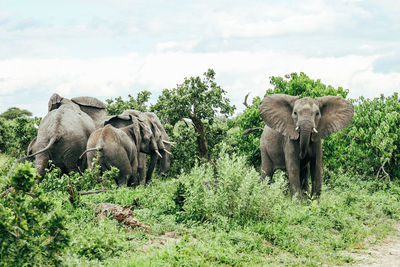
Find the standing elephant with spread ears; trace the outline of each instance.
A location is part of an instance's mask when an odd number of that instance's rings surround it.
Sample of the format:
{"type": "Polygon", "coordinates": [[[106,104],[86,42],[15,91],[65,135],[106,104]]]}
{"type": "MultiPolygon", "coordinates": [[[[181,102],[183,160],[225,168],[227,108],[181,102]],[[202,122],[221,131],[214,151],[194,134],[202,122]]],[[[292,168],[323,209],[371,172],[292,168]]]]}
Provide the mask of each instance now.
{"type": "Polygon", "coordinates": [[[289,181],[289,187],[292,195],[297,194],[301,198],[304,193],[308,191],[308,174],[311,173],[312,187],[311,195],[317,197],[321,194],[322,174],[322,139],[328,136],[334,132],[345,128],[349,125],[354,114],[354,106],[341,97],[337,96],[328,96],[313,98],[306,97],[302,98],[295,96],[280,94],[271,95],[265,96],[261,103],[259,108],[260,114],[266,125],[263,131],[260,142],[261,160],[262,160],[261,175],[263,181],[266,176],[272,177],[276,169],[282,169],[288,171],[289,181]]]}
{"type": "Polygon", "coordinates": [[[43,178],[45,170],[50,159],[55,166],[60,168],[64,174],[73,171],[79,171],[86,168],[86,160],[80,162],[79,157],[86,148],[87,141],[90,135],[95,129],[95,123],[90,115],[83,111],[84,109],[89,112],[95,117],[101,117],[105,112],[105,105],[101,106],[101,101],[91,97],[80,97],[80,104],[66,98],[61,97],[57,94],[53,94],[48,103],[48,113],[42,120],[39,126],[37,136],[33,139],[29,145],[27,155],[24,159],[35,157],[35,166],[39,175],[43,178]],[[84,108],[80,107],[84,104],[84,108]]]}

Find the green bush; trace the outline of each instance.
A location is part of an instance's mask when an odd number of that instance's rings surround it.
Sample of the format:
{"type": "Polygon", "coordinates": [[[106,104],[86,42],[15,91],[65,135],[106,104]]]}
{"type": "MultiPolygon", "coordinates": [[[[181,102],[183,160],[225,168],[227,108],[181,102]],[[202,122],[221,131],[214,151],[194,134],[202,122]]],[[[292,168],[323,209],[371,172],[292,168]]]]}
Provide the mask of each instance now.
{"type": "Polygon", "coordinates": [[[20,266],[36,264],[41,265],[56,264],[60,263],[60,254],[69,243],[69,236],[65,228],[64,215],[58,211],[54,211],[53,205],[35,184],[35,170],[30,163],[25,163],[17,166],[8,183],[10,187],[15,188],[10,193],[0,200],[0,258],[3,265],[10,266],[20,266]]]}
{"type": "Polygon", "coordinates": [[[29,144],[33,138],[37,135],[37,130],[34,125],[39,125],[41,118],[34,118],[18,117],[12,120],[7,120],[3,118],[0,118],[0,153],[5,153],[13,155],[18,156],[25,154],[29,144]]]}
{"type": "Polygon", "coordinates": [[[128,109],[132,109],[142,111],[147,111],[147,103],[150,97],[151,93],[148,91],[142,91],[137,94],[136,98],[130,95],[127,95],[129,99],[125,101],[120,97],[118,97],[114,99],[108,99],[106,100],[107,104],[107,111],[109,115],[118,115],[122,113],[126,110],[128,109]]]}
{"type": "Polygon", "coordinates": [[[324,141],[324,162],[329,169],[334,170],[341,168],[347,172],[363,175],[395,180],[399,180],[400,176],[400,102],[397,92],[391,96],[385,97],[382,95],[371,100],[361,97],[354,101],[355,109],[355,115],[350,126],[343,130],[332,135],[324,141]]]}
{"type": "Polygon", "coordinates": [[[87,169],[82,173],[72,172],[68,174],[63,174],[60,169],[51,164],[50,167],[46,171],[44,178],[39,186],[46,192],[55,191],[67,192],[67,185],[70,184],[77,191],[89,190],[104,187],[110,188],[116,186],[115,179],[118,175],[119,171],[117,168],[113,167],[109,170],[101,174],[99,165],[95,165],[95,167],[91,169],[87,169]]]}
{"type": "Polygon", "coordinates": [[[173,127],[169,124],[165,124],[165,128],[169,136],[170,140],[177,144],[171,147],[172,152],[170,169],[167,174],[171,177],[174,177],[182,172],[188,172],[195,164],[195,162],[199,160],[197,149],[197,142],[196,140],[197,136],[191,123],[179,122],[173,127]]]}
{"type": "Polygon", "coordinates": [[[259,183],[260,176],[254,169],[247,166],[245,158],[233,155],[231,159],[224,151],[221,151],[220,156],[216,161],[215,166],[211,164],[206,164],[194,167],[189,174],[184,174],[179,177],[179,181],[184,187],[180,189],[181,201],[181,210],[178,215],[179,220],[190,222],[202,222],[206,221],[227,226],[233,222],[242,225],[262,219],[264,215],[268,213],[270,202],[277,197],[276,194],[281,195],[282,191],[278,189],[282,184],[274,184],[274,190],[266,191],[266,185],[259,183]],[[268,195],[269,191],[272,195],[268,195]]]}

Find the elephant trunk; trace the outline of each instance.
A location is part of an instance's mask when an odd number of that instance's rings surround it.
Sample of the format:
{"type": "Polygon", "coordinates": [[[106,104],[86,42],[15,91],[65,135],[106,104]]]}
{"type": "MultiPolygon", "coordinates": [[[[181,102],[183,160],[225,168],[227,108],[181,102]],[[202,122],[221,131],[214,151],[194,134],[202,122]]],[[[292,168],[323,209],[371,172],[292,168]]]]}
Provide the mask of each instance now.
{"type": "Polygon", "coordinates": [[[306,157],[308,148],[310,143],[311,133],[314,126],[312,122],[313,121],[304,121],[300,123],[299,122],[300,136],[300,159],[304,159],[306,157]]]}

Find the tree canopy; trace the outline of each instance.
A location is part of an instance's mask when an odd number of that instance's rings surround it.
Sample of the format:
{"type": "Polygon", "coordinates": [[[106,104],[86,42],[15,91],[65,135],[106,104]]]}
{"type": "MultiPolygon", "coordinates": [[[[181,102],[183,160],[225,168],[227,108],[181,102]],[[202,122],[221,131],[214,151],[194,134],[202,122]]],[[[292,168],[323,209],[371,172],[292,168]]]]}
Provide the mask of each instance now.
{"type": "Polygon", "coordinates": [[[32,116],[32,113],[29,111],[25,109],[21,109],[17,107],[10,107],[9,109],[4,112],[0,114],[0,117],[11,120],[20,117],[28,117],[32,116]]]}
{"type": "Polygon", "coordinates": [[[230,104],[230,100],[225,97],[226,91],[219,86],[215,81],[215,71],[210,69],[203,74],[203,78],[195,77],[185,78],[183,83],[178,84],[176,88],[169,89],[165,89],[159,97],[157,103],[150,108],[160,116],[160,118],[164,121],[174,125],[180,120],[185,119],[189,119],[194,123],[195,130],[198,135],[197,139],[199,148],[199,156],[203,158],[209,159],[208,148],[203,120],[207,120],[211,125],[218,114],[228,116],[234,114],[235,106],[230,104]]]}

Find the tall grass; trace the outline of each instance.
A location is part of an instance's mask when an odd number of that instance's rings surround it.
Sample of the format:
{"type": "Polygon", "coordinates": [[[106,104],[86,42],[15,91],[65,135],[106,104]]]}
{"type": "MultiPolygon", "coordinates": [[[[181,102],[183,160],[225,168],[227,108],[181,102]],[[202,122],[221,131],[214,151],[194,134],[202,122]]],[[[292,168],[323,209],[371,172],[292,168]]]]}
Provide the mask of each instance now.
{"type": "MultiPolygon", "coordinates": [[[[285,265],[315,266],[321,263],[328,264],[340,264],[353,261],[345,251],[359,246],[369,237],[373,236],[379,239],[392,231],[392,225],[400,219],[400,187],[390,182],[365,180],[343,173],[324,173],[330,176],[329,184],[324,185],[320,200],[298,200],[287,193],[287,181],[283,175],[278,175],[272,184],[259,183],[259,174],[253,168],[248,166],[245,159],[235,155],[230,156],[222,150],[216,162],[195,166],[188,174],[182,174],[174,179],[162,180],[156,177],[148,187],[140,186],[134,189],[128,188],[119,188],[97,195],[82,196],[80,205],[73,206],[67,202],[68,195],[56,186],[52,186],[53,190],[47,194],[53,201],[58,210],[62,211],[67,218],[67,228],[72,237],[70,245],[63,255],[63,262],[68,265],[118,265],[131,266],[178,265],[193,266],[226,265],[230,266],[245,265],[260,266],[279,263],[285,265]],[[111,219],[98,221],[95,216],[95,203],[109,202],[121,205],[135,205],[134,215],[142,222],[149,225],[152,233],[148,234],[140,231],[128,229],[111,219]],[[173,233],[173,238],[165,241],[164,233],[173,233]]],[[[76,179],[76,174],[59,180],[63,184],[65,179],[76,179]]],[[[89,177],[82,177],[81,181],[89,182],[89,177]]],[[[56,173],[48,178],[58,179],[56,173]]],[[[55,185],[55,181],[47,185],[55,185]]]]}

